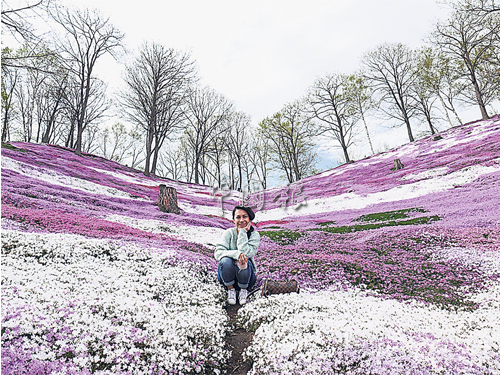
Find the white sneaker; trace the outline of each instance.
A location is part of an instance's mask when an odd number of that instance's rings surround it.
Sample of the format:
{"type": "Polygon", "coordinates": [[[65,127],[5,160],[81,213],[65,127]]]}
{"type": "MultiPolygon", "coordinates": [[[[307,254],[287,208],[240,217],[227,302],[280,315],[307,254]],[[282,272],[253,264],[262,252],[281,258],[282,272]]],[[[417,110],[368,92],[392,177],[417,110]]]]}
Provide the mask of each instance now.
{"type": "Polygon", "coordinates": [[[247,289],[241,289],[240,293],[239,294],[239,301],[240,305],[246,304],[247,302],[248,293],[247,289]]]}
{"type": "Polygon", "coordinates": [[[228,290],[228,303],[231,305],[235,305],[236,303],[236,290],[233,288],[228,290]]]}

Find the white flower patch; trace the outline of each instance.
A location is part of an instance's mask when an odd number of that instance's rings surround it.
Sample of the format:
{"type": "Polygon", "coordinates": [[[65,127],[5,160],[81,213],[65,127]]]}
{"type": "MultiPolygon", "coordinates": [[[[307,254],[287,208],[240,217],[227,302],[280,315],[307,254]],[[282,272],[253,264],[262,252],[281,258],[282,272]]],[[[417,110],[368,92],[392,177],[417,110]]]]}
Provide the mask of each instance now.
{"type": "Polygon", "coordinates": [[[137,198],[125,192],[112,187],[103,186],[103,185],[86,180],[64,175],[59,173],[54,170],[40,168],[4,156],[2,159],[2,168],[12,170],[21,174],[47,182],[54,185],[69,187],[88,192],[107,196],[131,199],[143,201],[150,201],[149,199],[137,198]]]}
{"type": "Polygon", "coordinates": [[[421,153],[421,155],[425,155],[430,153],[439,152],[449,149],[457,145],[469,143],[475,141],[484,139],[488,137],[495,131],[491,126],[494,122],[499,120],[491,120],[487,121],[483,121],[464,126],[459,128],[462,132],[468,128],[471,133],[467,135],[459,134],[457,135],[449,134],[453,136],[446,136],[443,138],[434,142],[432,150],[427,153],[421,153]]]}
{"type": "Polygon", "coordinates": [[[471,182],[483,175],[499,171],[500,165],[489,166],[475,165],[438,177],[398,186],[391,189],[370,194],[363,196],[353,193],[346,193],[334,196],[308,200],[308,205],[301,207],[300,212],[292,211],[287,211],[280,208],[273,209],[256,213],[256,220],[263,221],[284,219],[288,216],[299,217],[297,216],[307,215],[324,212],[331,212],[352,209],[361,209],[373,204],[383,203],[397,201],[403,196],[407,199],[415,198],[451,189],[457,186],[463,185],[471,182]]]}
{"type": "Polygon", "coordinates": [[[181,225],[177,223],[174,226],[174,224],[159,220],[151,220],[137,219],[121,215],[110,215],[105,218],[105,220],[120,223],[138,229],[152,233],[167,233],[179,239],[183,239],[188,241],[207,246],[214,246],[220,239],[225,230],[220,228],[199,226],[181,225]]]}
{"type": "Polygon", "coordinates": [[[152,187],[157,187],[162,184],[175,187],[178,192],[183,192],[190,195],[195,196],[202,197],[206,197],[208,192],[212,194],[213,188],[199,185],[195,187],[191,187],[182,182],[178,182],[173,180],[163,181],[154,180],[150,177],[142,176],[139,178],[128,174],[124,172],[117,172],[88,166],[87,168],[92,169],[100,173],[106,174],[118,179],[122,180],[129,184],[133,184],[152,187]]]}
{"type": "Polygon", "coordinates": [[[447,167],[443,167],[439,168],[436,168],[416,173],[410,174],[404,175],[406,176],[401,177],[401,180],[411,180],[415,181],[422,180],[439,177],[444,175],[448,172],[449,168],[447,167]]]}
{"type": "MultiPolygon", "coordinates": [[[[179,200],[178,204],[179,208],[186,212],[198,214],[203,215],[209,215],[225,217],[226,214],[231,211],[222,212],[220,207],[216,206],[207,206],[196,203],[197,204],[183,202],[179,200]]],[[[190,192],[189,195],[195,195],[190,192]]]]}
{"type": "Polygon", "coordinates": [[[159,185],[158,183],[149,179],[145,176],[141,176],[141,178],[134,177],[125,173],[116,172],[89,166],[86,168],[92,169],[100,173],[106,174],[118,179],[122,180],[127,183],[153,187],[159,185]]]}
{"type": "Polygon", "coordinates": [[[439,247],[434,247],[427,249],[427,254],[429,255],[429,259],[433,261],[443,261],[447,262],[453,260],[459,261],[462,265],[472,266],[484,275],[491,276],[498,274],[500,270],[500,260],[498,251],[485,251],[455,246],[449,246],[445,248],[439,247]]]}
{"type": "MultiPolygon", "coordinates": [[[[252,374],[313,374],[317,373],[326,374],[346,373],[351,374],[405,374],[444,373],[483,374],[488,367],[492,373],[500,372],[500,362],[497,354],[500,347],[500,309],[498,304],[488,304],[473,312],[448,312],[431,306],[380,299],[355,290],[345,291],[326,291],[313,294],[307,293],[274,296],[259,298],[240,309],[238,317],[245,327],[256,330],[252,344],[246,351],[246,356],[253,360],[252,374]],[[472,373],[475,365],[482,370],[472,373]]],[[[498,292],[494,292],[489,298],[498,298],[498,292]]]]}
{"type": "Polygon", "coordinates": [[[131,371],[135,374],[151,374],[153,368],[187,373],[213,371],[223,368],[229,354],[224,348],[224,341],[229,319],[222,308],[224,294],[211,275],[199,271],[187,269],[180,265],[164,267],[162,260],[172,254],[158,251],[148,251],[138,247],[102,240],[90,240],[74,235],[31,234],[5,230],[2,236],[2,314],[5,320],[2,326],[5,332],[2,337],[4,347],[21,337],[25,349],[37,348],[31,359],[51,362],[67,355],[78,369],[102,369],[98,373],[112,373],[131,371]]]}

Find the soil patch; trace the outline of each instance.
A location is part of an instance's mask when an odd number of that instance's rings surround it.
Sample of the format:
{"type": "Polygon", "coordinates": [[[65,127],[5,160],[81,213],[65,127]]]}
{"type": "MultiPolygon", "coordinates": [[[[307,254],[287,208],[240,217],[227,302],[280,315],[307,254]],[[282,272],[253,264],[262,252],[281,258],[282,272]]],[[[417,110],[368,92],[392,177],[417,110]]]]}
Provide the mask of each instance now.
{"type": "Polygon", "coordinates": [[[232,354],[228,362],[228,366],[226,374],[231,375],[246,375],[253,365],[248,361],[244,361],[242,355],[243,351],[251,344],[253,337],[253,332],[246,331],[245,328],[237,327],[236,322],[236,318],[238,311],[241,306],[239,304],[235,305],[229,305],[225,308],[230,319],[233,330],[226,338],[226,349],[230,350],[232,354]]]}

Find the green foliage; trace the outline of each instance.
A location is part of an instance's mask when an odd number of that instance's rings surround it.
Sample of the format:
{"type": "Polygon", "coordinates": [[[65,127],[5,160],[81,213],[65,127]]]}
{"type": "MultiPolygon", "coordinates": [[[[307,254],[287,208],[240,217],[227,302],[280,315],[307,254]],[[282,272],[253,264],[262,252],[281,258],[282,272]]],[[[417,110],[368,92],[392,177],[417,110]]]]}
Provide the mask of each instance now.
{"type": "Polygon", "coordinates": [[[23,152],[27,152],[27,150],[20,148],[14,146],[8,143],[6,143],[2,142],[1,147],[7,149],[15,151],[23,152]]]}
{"type": "Polygon", "coordinates": [[[303,231],[281,229],[275,226],[266,228],[266,230],[258,232],[260,235],[267,237],[273,241],[282,245],[292,244],[298,239],[302,237],[305,232],[312,231],[318,231],[328,233],[333,233],[342,234],[394,226],[417,225],[429,224],[442,219],[438,215],[410,218],[410,213],[422,213],[426,212],[422,207],[406,209],[363,215],[353,221],[362,223],[359,224],[335,227],[336,221],[331,221],[317,224],[322,228],[307,229],[303,231]]]}
{"type": "Polygon", "coordinates": [[[258,136],[268,140],[267,146],[269,153],[269,157],[272,161],[275,167],[285,173],[285,180],[291,183],[299,180],[315,172],[314,166],[316,162],[316,154],[314,150],[315,145],[313,137],[317,132],[316,126],[306,114],[305,104],[301,101],[285,105],[281,111],[261,121],[258,126],[258,136]]]}
{"type": "Polygon", "coordinates": [[[330,221],[328,222],[318,223],[317,225],[321,226],[325,226],[328,227],[328,226],[336,224],[336,221],[330,221]]]}
{"type": "Polygon", "coordinates": [[[287,245],[292,244],[298,239],[303,236],[301,232],[295,231],[283,229],[284,230],[268,231],[259,231],[259,235],[267,237],[273,241],[282,245],[287,245]]]}
{"type": "Polygon", "coordinates": [[[408,213],[413,212],[420,212],[422,213],[427,212],[422,208],[418,207],[416,208],[412,208],[385,212],[369,214],[360,216],[360,217],[354,221],[368,222],[373,221],[375,222],[391,220],[397,220],[409,217],[408,213]]]}
{"type": "Polygon", "coordinates": [[[400,221],[402,220],[397,221],[393,220],[385,222],[368,224],[361,224],[349,226],[333,227],[329,227],[318,229],[310,229],[316,231],[321,231],[331,233],[347,233],[368,230],[389,226],[413,225],[417,225],[428,224],[441,219],[439,216],[435,215],[430,217],[422,217],[406,220],[400,221]]]}

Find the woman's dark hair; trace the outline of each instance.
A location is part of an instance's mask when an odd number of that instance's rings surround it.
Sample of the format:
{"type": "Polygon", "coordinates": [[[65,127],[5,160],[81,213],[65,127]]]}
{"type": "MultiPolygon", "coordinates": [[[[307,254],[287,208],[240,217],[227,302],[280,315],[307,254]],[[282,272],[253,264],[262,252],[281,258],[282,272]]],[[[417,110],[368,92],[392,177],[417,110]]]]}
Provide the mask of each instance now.
{"type": "Polygon", "coordinates": [[[248,215],[251,222],[255,218],[255,214],[251,208],[250,207],[242,206],[236,205],[238,206],[235,206],[232,212],[232,217],[234,221],[236,209],[237,210],[240,209],[245,211],[248,215]]]}
{"type": "MultiPolygon", "coordinates": [[[[233,210],[232,215],[233,221],[234,219],[236,210],[240,209],[245,211],[248,215],[251,222],[255,217],[255,215],[253,211],[250,207],[242,206],[235,206],[233,210]]],[[[250,238],[251,234],[254,230],[253,226],[251,226],[249,230],[246,232],[248,240],[250,238]]]]}

